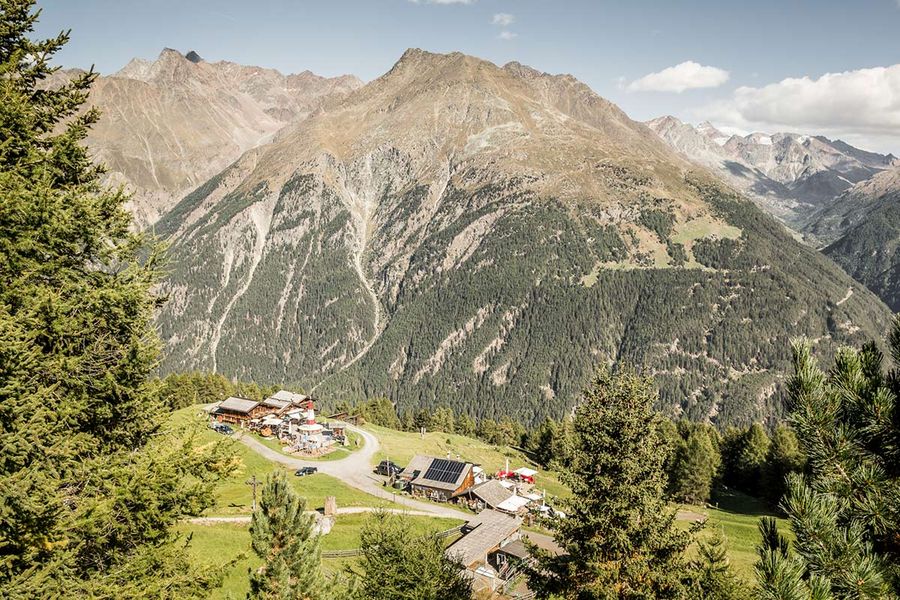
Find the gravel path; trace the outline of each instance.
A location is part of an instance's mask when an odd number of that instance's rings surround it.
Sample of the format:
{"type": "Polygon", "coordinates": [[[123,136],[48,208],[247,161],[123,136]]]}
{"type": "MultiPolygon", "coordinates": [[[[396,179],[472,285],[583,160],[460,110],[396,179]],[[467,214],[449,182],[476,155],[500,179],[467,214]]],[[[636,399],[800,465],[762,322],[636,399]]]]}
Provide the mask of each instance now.
{"type": "MultiPolygon", "coordinates": [[[[337,510],[337,515],[358,514],[374,512],[380,510],[392,513],[416,516],[437,517],[434,513],[430,512],[391,508],[359,507],[339,507],[337,510]]],[[[185,519],[182,521],[188,523],[204,525],[212,525],[220,523],[249,524],[251,520],[251,515],[238,515],[234,516],[208,517],[200,517],[185,519]]],[[[307,511],[313,513],[318,511],[307,511]]]]}
{"type": "Polygon", "coordinates": [[[418,501],[402,495],[392,493],[389,488],[382,485],[384,480],[372,473],[375,457],[380,445],[377,438],[369,432],[349,425],[349,429],[359,434],[364,440],[364,446],[343,459],[332,461],[315,461],[303,460],[270,448],[248,435],[239,435],[238,439],[247,446],[265,458],[294,470],[307,466],[316,467],[319,472],[335,477],[352,487],[384,500],[400,505],[404,511],[410,514],[420,514],[468,521],[473,515],[458,510],[448,505],[418,501]]]}

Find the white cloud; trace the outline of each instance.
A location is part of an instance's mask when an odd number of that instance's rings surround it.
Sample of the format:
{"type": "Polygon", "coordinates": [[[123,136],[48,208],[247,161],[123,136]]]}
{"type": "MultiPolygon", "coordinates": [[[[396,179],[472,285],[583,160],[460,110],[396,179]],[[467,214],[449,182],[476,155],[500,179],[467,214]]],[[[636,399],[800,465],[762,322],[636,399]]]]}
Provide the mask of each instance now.
{"type": "Polygon", "coordinates": [[[508,41],[514,39],[519,35],[517,33],[506,30],[500,32],[498,36],[499,39],[508,41]]]}
{"type": "Polygon", "coordinates": [[[655,91],[680,93],[690,89],[719,87],[729,79],[729,73],[725,70],[710,66],[701,65],[693,61],[685,61],[675,66],[667,68],[659,72],[649,74],[634,81],[626,87],[630,91],[655,91]]]}
{"type": "Polygon", "coordinates": [[[892,66],[861,69],[837,73],[828,73],[816,79],[808,77],[790,78],[761,87],[739,87],[730,99],[714,103],[694,112],[743,130],[785,131],[820,134],[865,144],[869,148],[897,152],[900,147],[900,63],[892,66]]]}
{"type": "Polygon", "coordinates": [[[515,20],[514,15],[507,13],[498,13],[494,14],[491,22],[493,25],[497,25],[505,27],[511,25],[515,20]]]}

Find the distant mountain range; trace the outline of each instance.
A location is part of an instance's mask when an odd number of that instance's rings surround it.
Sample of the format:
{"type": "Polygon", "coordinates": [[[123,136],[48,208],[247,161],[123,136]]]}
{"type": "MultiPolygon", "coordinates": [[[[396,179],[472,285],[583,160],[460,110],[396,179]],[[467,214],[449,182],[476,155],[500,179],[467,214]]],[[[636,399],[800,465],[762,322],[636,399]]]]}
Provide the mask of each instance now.
{"type": "Polygon", "coordinates": [[[673,148],[692,161],[708,168],[737,189],[747,194],[766,210],[797,230],[803,230],[809,218],[819,209],[856,184],[866,180],[884,170],[900,165],[900,160],[893,156],[864,151],[838,140],[833,141],[821,136],[812,136],[789,133],[754,133],[746,136],[726,135],[707,122],[694,126],[667,115],[645,123],[673,148]]]}
{"type": "MultiPolygon", "coordinates": [[[[297,108],[290,123],[273,133],[285,102],[266,101],[234,84],[213,105],[234,105],[270,124],[245,138],[249,149],[162,214],[154,228],[171,242],[171,273],[159,325],[168,350],[164,370],[208,369],[262,382],[294,382],[329,398],[388,395],[405,408],[446,404],[479,417],[512,416],[528,423],[570,410],[598,363],[636,363],[654,374],[661,389],[660,407],[670,413],[723,423],[744,423],[779,411],[779,386],[789,367],[789,338],[805,334],[824,349],[879,336],[887,325],[888,310],[878,299],[813,248],[795,241],[779,223],[668,147],[658,136],[571,76],[545,74],[515,62],[501,67],[470,56],[408,50],[387,74],[358,89],[317,96],[318,107],[307,114],[297,108]]],[[[181,88],[210,90],[222,68],[165,52],[156,63],[127,66],[133,82],[106,111],[146,104],[129,98],[152,73],[178,70],[181,88]]],[[[166,131],[167,103],[145,119],[166,131]]],[[[172,126],[173,138],[184,144],[194,129],[172,126]]]]}
{"type": "MultiPolygon", "coordinates": [[[[124,184],[133,193],[132,210],[140,226],[149,226],[188,193],[230,164],[249,149],[263,142],[289,122],[308,115],[335,97],[339,97],[361,86],[363,82],[352,76],[324,78],[307,71],[297,75],[283,75],[276,70],[244,66],[222,61],[208,64],[193,50],[186,56],[172,49],[164,49],[155,61],[134,60],[114,75],[97,78],[88,102],[102,110],[103,118],[91,131],[88,141],[97,158],[109,167],[109,183],[124,184]]],[[[59,78],[71,77],[73,70],[57,72],[59,78]]]]}
{"type": "Polygon", "coordinates": [[[852,187],[815,213],[804,230],[814,238],[824,244],[823,252],[844,268],[847,272],[875,292],[894,312],[900,312],[900,166],[880,173],[852,187]]]}

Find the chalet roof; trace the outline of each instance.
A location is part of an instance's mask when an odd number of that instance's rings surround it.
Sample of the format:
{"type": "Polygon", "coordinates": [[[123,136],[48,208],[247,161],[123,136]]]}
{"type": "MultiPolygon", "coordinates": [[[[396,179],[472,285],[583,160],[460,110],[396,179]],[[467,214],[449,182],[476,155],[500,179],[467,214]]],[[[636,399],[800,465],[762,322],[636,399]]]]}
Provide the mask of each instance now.
{"type": "Polygon", "coordinates": [[[477,497],[490,507],[495,508],[514,494],[511,491],[502,485],[496,480],[488,480],[471,488],[469,492],[477,497]]]}
{"type": "Polygon", "coordinates": [[[291,404],[291,402],[284,400],[278,399],[274,397],[269,397],[263,400],[260,404],[279,410],[283,409],[291,404]]]}
{"type": "Polygon", "coordinates": [[[516,513],[517,511],[531,502],[529,499],[521,496],[512,495],[500,503],[496,506],[498,510],[511,513],[516,513]]]}
{"type": "Polygon", "coordinates": [[[241,413],[248,413],[259,404],[257,401],[235,397],[229,397],[218,405],[217,410],[241,413]]]}
{"type": "Polygon", "coordinates": [[[300,404],[300,403],[310,399],[308,396],[286,390],[280,390],[270,397],[277,400],[296,404],[300,404]]]}
{"type": "Polygon", "coordinates": [[[419,474],[424,472],[431,463],[433,457],[422,455],[415,455],[407,464],[399,476],[409,480],[415,479],[419,474]]]}
{"type": "Polygon", "coordinates": [[[486,562],[488,553],[497,548],[504,542],[517,533],[523,523],[521,518],[501,513],[487,508],[467,523],[466,528],[470,531],[446,549],[447,555],[460,561],[465,567],[469,568],[479,562],[486,562]]]}
{"type": "Polygon", "coordinates": [[[421,455],[415,455],[400,476],[408,477],[412,485],[424,486],[431,488],[454,491],[460,487],[473,467],[471,463],[421,455]]]}
{"type": "Polygon", "coordinates": [[[509,555],[514,556],[520,559],[526,559],[530,556],[528,550],[523,540],[519,539],[507,544],[501,548],[502,552],[509,555]]]}

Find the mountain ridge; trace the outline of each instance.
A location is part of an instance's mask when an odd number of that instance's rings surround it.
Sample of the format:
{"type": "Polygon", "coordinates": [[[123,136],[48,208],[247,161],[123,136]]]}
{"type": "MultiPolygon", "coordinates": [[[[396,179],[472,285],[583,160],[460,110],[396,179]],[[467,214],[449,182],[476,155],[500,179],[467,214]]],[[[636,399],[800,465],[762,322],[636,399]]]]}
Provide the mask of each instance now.
{"type": "Polygon", "coordinates": [[[826,346],[873,336],[887,321],[887,309],[828,260],[791,239],[777,223],[673,151],[650,130],[570,76],[547,75],[515,63],[502,66],[458,53],[443,55],[411,49],[382,76],[277,133],[269,143],[249,151],[178,204],[158,225],[171,242],[173,271],[166,285],[170,300],[159,316],[160,331],[170,350],[164,370],[214,369],[243,379],[291,381],[337,399],[387,394],[405,408],[445,403],[474,416],[508,414],[528,423],[569,410],[599,361],[642,364],[655,374],[662,390],[660,409],[702,420],[741,423],[779,411],[778,376],[789,362],[787,332],[806,334],[826,346]]]}
{"type": "MultiPolygon", "coordinates": [[[[148,227],[182,198],[254,146],[264,142],[292,120],[302,118],[326,104],[331,96],[340,96],[362,84],[354,77],[323,78],[307,71],[296,75],[283,75],[276,70],[242,66],[225,61],[210,63],[203,60],[191,61],[175,49],[165,48],[153,62],[135,58],[115,74],[98,77],[91,91],[89,103],[99,108],[105,117],[89,132],[87,143],[96,159],[108,167],[107,183],[125,186],[133,195],[130,206],[139,227],[148,227]]],[[[71,76],[71,72],[58,72],[49,85],[71,76]]]]}
{"type": "Polygon", "coordinates": [[[696,127],[671,116],[665,116],[647,122],[648,126],[672,147],[694,162],[710,169],[734,187],[750,195],[763,208],[795,229],[801,229],[813,213],[852,186],[900,163],[892,154],[884,155],[859,149],[839,140],[831,140],[823,136],[814,136],[792,133],[752,133],[745,136],[724,134],[706,121],[696,127]]]}

